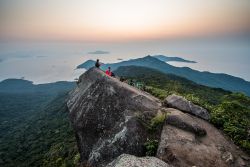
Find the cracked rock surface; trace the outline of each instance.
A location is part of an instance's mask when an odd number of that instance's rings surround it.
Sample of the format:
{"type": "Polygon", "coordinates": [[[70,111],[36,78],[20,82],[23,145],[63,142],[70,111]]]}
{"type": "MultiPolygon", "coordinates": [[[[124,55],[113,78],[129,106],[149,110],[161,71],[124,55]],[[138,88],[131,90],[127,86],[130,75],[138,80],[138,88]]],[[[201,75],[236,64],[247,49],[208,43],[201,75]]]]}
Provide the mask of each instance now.
{"type": "Polygon", "coordinates": [[[70,112],[70,119],[76,134],[76,138],[82,162],[87,165],[92,166],[104,166],[123,153],[132,154],[132,155],[141,156],[145,155],[144,146],[149,134],[147,130],[136,117],[137,114],[143,115],[144,112],[153,117],[161,107],[160,101],[147,93],[143,92],[104,74],[100,69],[92,68],[82,75],[77,88],[70,93],[70,98],[67,104],[70,112]]]}

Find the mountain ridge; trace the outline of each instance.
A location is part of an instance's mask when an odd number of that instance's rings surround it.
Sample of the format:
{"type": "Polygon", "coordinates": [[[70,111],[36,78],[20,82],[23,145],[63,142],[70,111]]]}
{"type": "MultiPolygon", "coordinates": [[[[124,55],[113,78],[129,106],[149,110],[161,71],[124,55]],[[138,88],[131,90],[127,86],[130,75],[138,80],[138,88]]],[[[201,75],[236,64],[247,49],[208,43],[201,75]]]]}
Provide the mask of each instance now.
{"type": "MultiPolygon", "coordinates": [[[[146,56],[146,57],[124,61],[118,63],[108,64],[103,64],[100,69],[106,70],[110,66],[112,70],[116,70],[118,67],[123,66],[131,66],[129,65],[142,66],[152,68],[160,71],[164,73],[169,73],[186,78],[195,82],[203,85],[217,88],[221,88],[232,91],[237,92],[243,92],[247,94],[249,97],[250,93],[250,82],[247,81],[241,78],[232,76],[227,74],[220,73],[202,72],[195,70],[192,69],[188,67],[176,67],[159,60],[156,58],[150,56],[146,56]]],[[[78,68],[85,68],[84,63],[78,66],[76,67],[78,68]]],[[[94,61],[89,61],[89,63],[94,63],[94,61]]],[[[88,68],[86,67],[86,69],[90,69],[88,68]]]]}

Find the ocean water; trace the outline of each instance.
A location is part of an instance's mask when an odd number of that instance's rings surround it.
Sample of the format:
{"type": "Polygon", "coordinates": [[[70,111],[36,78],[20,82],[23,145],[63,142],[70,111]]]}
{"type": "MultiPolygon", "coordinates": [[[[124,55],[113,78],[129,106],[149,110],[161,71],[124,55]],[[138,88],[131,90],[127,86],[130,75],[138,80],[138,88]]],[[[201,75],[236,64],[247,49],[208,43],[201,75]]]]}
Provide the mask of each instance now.
{"type": "Polygon", "coordinates": [[[151,55],[162,54],[168,56],[175,56],[185,58],[185,59],[197,61],[196,64],[175,62],[169,62],[169,64],[180,67],[185,66],[201,71],[208,71],[218,73],[225,73],[242,78],[246,80],[250,81],[250,40],[246,39],[236,39],[222,39],[176,40],[157,40],[111,43],[113,42],[101,42],[97,43],[91,42],[35,42],[23,43],[19,42],[11,43],[0,43],[0,81],[9,78],[22,78],[33,81],[35,83],[45,83],[59,81],[72,81],[86,71],[83,69],[76,69],[76,66],[89,59],[95,59],[99,58],[102,62],[107,63],[117,62],[151,55]],[[94,54],[95,51],[105,51],[105,54],[94,54]]]}

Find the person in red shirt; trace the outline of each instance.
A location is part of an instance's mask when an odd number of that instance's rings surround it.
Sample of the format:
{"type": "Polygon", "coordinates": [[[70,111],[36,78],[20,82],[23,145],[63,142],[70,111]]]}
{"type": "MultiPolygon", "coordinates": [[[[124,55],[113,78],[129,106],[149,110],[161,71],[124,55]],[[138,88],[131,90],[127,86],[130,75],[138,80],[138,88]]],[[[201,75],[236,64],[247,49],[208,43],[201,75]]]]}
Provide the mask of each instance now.
{"type": "Polygon", "coordinates": [[[113,75],[112,74],[111,69],[109,66],[105,73],[109,76],[113,75]]]}

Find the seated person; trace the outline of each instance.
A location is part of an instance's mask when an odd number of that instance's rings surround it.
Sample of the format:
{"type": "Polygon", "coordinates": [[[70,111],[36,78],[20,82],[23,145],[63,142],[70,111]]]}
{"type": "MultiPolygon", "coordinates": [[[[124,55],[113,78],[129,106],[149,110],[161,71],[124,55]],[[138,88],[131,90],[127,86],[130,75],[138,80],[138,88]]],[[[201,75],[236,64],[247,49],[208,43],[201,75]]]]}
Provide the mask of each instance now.
{"type": "Polygon", "coordinates": [[[111,76],[114,77],[115,77],[115,75],[112,71],[111,73],[111,76]]]}
{"type": "Polygon", "coordinates": [[[95,64],[95,67],[99,68],[101,66],[101,62],[100,64],[99,60],[98,58],[95,64]]]}

